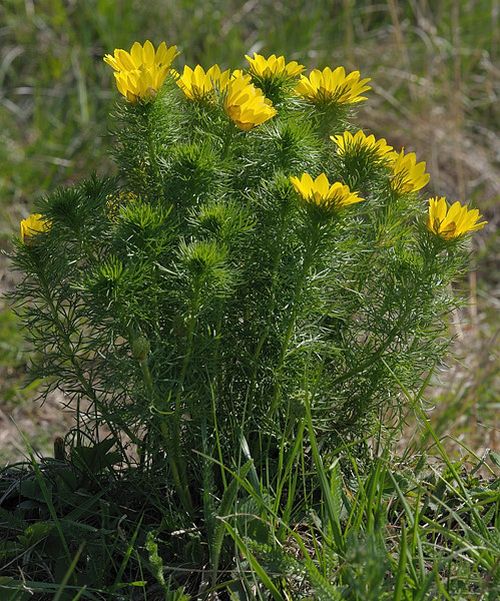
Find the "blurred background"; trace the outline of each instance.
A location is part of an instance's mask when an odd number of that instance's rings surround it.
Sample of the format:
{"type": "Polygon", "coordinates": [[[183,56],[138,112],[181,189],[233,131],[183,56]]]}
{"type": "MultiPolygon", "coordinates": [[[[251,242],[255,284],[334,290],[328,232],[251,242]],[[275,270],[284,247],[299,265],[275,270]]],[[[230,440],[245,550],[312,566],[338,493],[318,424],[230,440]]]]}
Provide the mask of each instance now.
{"type": "MultiPolygon", "coordinates": [[[[0,285],[0,463],[23,457],[22,430],[40,453],[49,452],[55,435],[64,434],[72,417],[60,409],[57,397],[42,405],[35,401],[39,382],[25,386],[29,350],[24,347],[22,331],[3,295],[15,284],[16,274],[9,270],[7,254],[21,218],[28,214],[35,199],[57,185],[74,183],[92,172],[109,175],[115,171],[110,159],[109,114],[118,96],[110,69],[102,61],[103,54],[117,47],[128,49],[135,40],[177,44],[181,52],[175,66],[216,63],[231,68],[245,66],[244,53],[282,54],[311,68],[342,65],[372,78],[373,91],[360,109],[356,122],[364,129],[417,153],[419,160],[426,160],[432,180],[425,193],[473,202],[489,221],[487,228],[474,236],[470,272],[456,286],[466,300],[463,309],[452,316],[450,327],[455,340],[452,354],[427,394],[431,417],[438,432],[454,452],[483,455],[488,448],[498,449],[498,409],[500,405],[499,313],[500,299],[499,123],[500,65],[498,58],[500,0],[202,0],[2,0],[0,4],[0,285]]],[[[410,423],[405,441],[417,440],[410,423]]]]}

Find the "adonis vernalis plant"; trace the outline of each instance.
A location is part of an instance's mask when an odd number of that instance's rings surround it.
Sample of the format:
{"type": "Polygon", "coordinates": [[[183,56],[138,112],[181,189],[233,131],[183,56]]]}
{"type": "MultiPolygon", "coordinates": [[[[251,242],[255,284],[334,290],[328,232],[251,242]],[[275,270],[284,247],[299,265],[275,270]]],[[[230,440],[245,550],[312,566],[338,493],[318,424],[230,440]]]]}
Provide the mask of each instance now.
{"type": "Polygon", "coordinates": [[[427,185],[430,179],[430,175],[425,171],[426,167],[425,162],[417,163],[416,155],[413,153],[404,154],[404,149],[398,153],[394,152],[389,155],[392,169],[391,185],[394,190],[400,193],[409,193],[418,191],[427,185]]]}
{"type": "MultiPolygon", "coordinates": [[[[75,436],[97,441],[108,431],[124,463],[147,475],[148,486],[159,489],[182,527],[200,523],[217,542],[221,525],[210,517],[227,502],[228,471],[244,467],[256,486],[275,491],[276,511],[289,511],[281,473],[287,474],[287,488],[308,496],[308,475],[315,460],[305,434],[309,422],[324,463],[341,443],[361,454],[369,436],[397,423],[404,401],[399,390],[417,391],[431,368],[442,360],[447,346],[446,317],[455,304],[449,283],[466,266],[468,233],[485,226],[477,211],[437,197],[425,202],[418,192],[430,182],[425,163],[354,126],[354,107],[367,99],[369,79],[340,67],[303,74],[302,64],[279,57],[247,56],[247,71],[186,66],[180,74],[171,66],[178,50],[163,43],[157,49],[148,41],[106,56],[121,94],[114,113],[114,152],[119,175],[110,179],[91,178],[77,186],[56,191],[38,203],[37,212],[21,224],[22,240],[17,244],[16,264],[24,275],[15,296],[34,348],[33,376],[44,378],[47,393],[58,388],[77,413],[75,436]],[[297,441],[302,444],[304,461],[295,463],[297,441]]],[[[212,560],[217,563],[221,549],[216,545],[212,560]]]]}
{"type": "Polygon", "coordinates": [[[45,231],[49,229],[49,223],[40,213],[35,213],[30,215],[25,219],[21,220],[20,225],[20,236],[23,243],[27,242],[27,239],[37,233],[45,231]]]}
{"type": "Polygon", "coordinates": [[[481,229],[486,225],[487,221],[480,221],[481,217],[477,209],[470,209],[462,205],[457,201],[450,207],[447,202],[445,197],[438,197],[429,199],[429,212],[427,226],[429,230],[439,237],[449,240],[463,236],[468,233],[481,229]]]}
{"type": "Polygon", "coordinates": [[[342,135],[331,136],[331,140],[336,144],[338,154],[344,156],[351,156],[356,157],[363,153],[369,153],[372,161],[388,159],[393,151],[393,147],[387,144],[385,139],[376,140],[374,135],[366,135],[361,129],[353,135],[350,131],[345,131],[342,135]]]}
{"type": "Polygon", "coordinates": [[[350,104],[357,103],[368,99],[360,94],[372,89],[368,84],[371,78],[360,79],[360,71],[355,71],[346,75],[344,67],[338,67],[333,70],[327,66],[323,71],[315,69],[307,76],[301,75],[300,79],[296,87],[297,93],[312,102],[317,104],[326,103],[350,104]]]}
{"type": "Polygon", "coordinates": [[[132,103],[155,94],[164,82],[171,64],[177,53],[176,46],[167,47],[165,43],[161,43],[156,51],[149,40],[142,45],[136,41],[129,52],[117,48],[112,56],[108,54],[103,58],[114,70],[114,74],[118,90],[132,103]]]}
{"type": "Polygon", "coordinates": [[[300,179],[293,176],[290,179],[296,191],[307,203],[323,209],[328,212],[333,212],[348,205],[363,201],[363,199],[358,197],[356,193],[351,192],[348,186],[338,182],[330,184],[325,173],[320,174],[314,181],[309,174],[304,173],[300,179]]]}
{"type": "Polygon", "coordinates": [[[301,74],[305,67],[295,61],[286,62],[285,57],[281,56],[277,58],[274,54],[267,58],[254,52],[253,58],[247,55],[245,57],[249,64],[249,69],[252,75],[263,78],[273,78],[277,77],[294,78],[301,74]]]}

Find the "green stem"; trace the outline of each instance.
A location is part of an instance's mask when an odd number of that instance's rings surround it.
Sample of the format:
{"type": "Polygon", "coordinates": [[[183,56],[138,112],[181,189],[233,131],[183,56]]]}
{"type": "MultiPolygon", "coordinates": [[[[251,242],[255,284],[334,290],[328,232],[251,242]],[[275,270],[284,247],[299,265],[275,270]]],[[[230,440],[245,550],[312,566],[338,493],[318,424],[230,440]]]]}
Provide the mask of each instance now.
{"type": "MultiPolygon", "coordinates": [[[[174,483],[174,486],[185,510],[191,515],[193,511],[186,474],[187,474],[185,463],[181,454],[178,442],[178,436],[176,431],[173,436],[168,424],[165,420],[165,417],[160,410],[158,414],[160,420],[160,430],[167,453],[167,458],[174,483]],[[180,476],[184,475],[184,479],[180,476]]],[[[156,391],[148,361],[147,356],[139,358],[139,362],[147,392],[153,407],[157,408],[157,403],[158,395],[156,391]]],[[[131,327],[129,334],[131,347],[133,347],[135,335],[131,327]]]]}
{"type": "Polygon", "coordinates": [[[187,470],[178,445],[177,432],[172,433],[167,422],[163,418],[160,424],[160,428],[165,444],[167,452],[167,458],[174,482],[174,485],[184,508],[191,517],[193,514],[193,506],[189,490],[189,485],[187,477],[187,470]]]}
{"type": "MultiPolygon", "coordinates": [[[[160,428],[167,454],[167,459],[173,479],[175,488],[183,506],[190,516],[194,513],[191,498],[189,492],[189,487],[186,474],[187,472],[185,462],[182,456],[178,442],[179,438],[176,431],[173,436],[168,424],[169,423],[165,420],[165,416],[161,415],[160,428]]],[[[147,388],[153,392],[153,384],[150,371],[146,360],[141,362],[145,381],[147,388]]]]}
{"type": "Polygon", "coordinates": [[[191,359],[193,348],[194,333],[196,326],[199,307],[199,301],[201,282],[196,279],[191,302],[190,311],[186,341],[186,350],[181,369],[175,402],[175,406],[173,420],[173,432],[170,432],[166,423],[162,420],[162,432],[165,434],[168,429],[168,435],[172,434],[173,444],[171,450],[177,461],[173,471],[173,476],[178,482],[180,487],[178,491],[188,512],[192,515],[192,502],[190,497],[188,480],[189,482],[187,467],[181,452],[181,426],[182,396],[184,384],[191,359]]]}
{"type": "Polygon", "coordinates": [[[160,198],[163,192],[162,177],[159,166],[153,133],[153,129],[151,125],[151,112],[153,104],[149,103],[144,108],[145,125],[147,134],[147,141],[150,164],[153,171],[153,175],[155,179],[155,189],[156,193],[160,198]]]}
{"type": "Polygon", "coordinates": [[[213,373],[213,379],[215,382],[215,393],[220,399],[222,395],[223,381],[222,376],[223,372],[221,360],[221,354],[222,334],[221,336],[223,321],[223,307],[222,302],[219,302],[217,311],[216,330],[215,329],[216,335],[215,346],[213,354],[214,358],[213,373]]]}
{"type": "Polygon", "coordinates": [[[276,306],[276,285],[278,278],[279,268],[283,251],[282,241],[285,229],[286,219],[285,211],[281,214],[281,225],[277,239],[277,247],[272,265],[271,272],[270,301],[267,319],[267,324],[258,341],[252,360],[252,364],[253,368],[243,414],[242,422],[244,423],[248,401],[252,402],[253,396],[257,382],[257,374],[259,366],[258,362],[264,345],[268,338],[271,330],[271,325],[272,315],[276,306]]]}
{"type": "Polygon", "coordinates": [[[223,159],[227,158],[235,132],[235,127],[233,123],[229,122],[226,130],[226,134],[224,137],[224,141],[221,154],[223,159]]]}
{"type": "Polygon", "coordinates": [[[180,403],[182,395],[182,392],[193,349],[193,340],[197,321],[199,306],[199,300],[201,284],[198,278],[194,286],[189,315],[189,319],[186,340],[186,349],[179,379],[178,390],[176,398],[176,414],[178,414],[180,410],[180,403]]]}
{"type": "MultiPolygon", "coordinates": [[[[111,420],[106,415],[106,411],[100,404],[91,383],[86,378],[83,370],[72,349],[71,340],[63,324],[61,323],[58,312],[52,298],[51,291],[43,276],[39,275],[39,278],[45,300],[49,309],[53,322],[61,337],[62,348],[63,352],[72,365],[76,377],[84,393],[94,405],[95,409],[98,406],[106,418],[106,423],[114,437],[116,442],[120,448],[121,453],[124,460],[129,463],[126,452],[122,444],[118,433],[111,420]]],[[[133,442],[137,444],[138,439],[125,425],[121,424],[120,426],[133,442]]],[[[79,423],[80,417],[80,407],[78,398],[77,409],[77,423],[79,423]]],[[[80,435],[78,438],[78,444],[81,444],[80,435]]],[[[96,422],[96,429],[99,427],[96,422]]]]}
{"type": "Polygon", "coordinates": [[[281,379],[285,363],[286,357],[294,331],[299,312],[300,302],[305,283],[314,259],[321,237],[321,226],[319,222],[315,222],[310,224],[311,229],[305,241],[306,247],[301,271],[296,283],[292,299],[292,308],[291,313],[285,333],[276,369],[275,384],[274,392],[269,411],[267,416],[272,418],[277,409],[281,395],[281,379]]]}

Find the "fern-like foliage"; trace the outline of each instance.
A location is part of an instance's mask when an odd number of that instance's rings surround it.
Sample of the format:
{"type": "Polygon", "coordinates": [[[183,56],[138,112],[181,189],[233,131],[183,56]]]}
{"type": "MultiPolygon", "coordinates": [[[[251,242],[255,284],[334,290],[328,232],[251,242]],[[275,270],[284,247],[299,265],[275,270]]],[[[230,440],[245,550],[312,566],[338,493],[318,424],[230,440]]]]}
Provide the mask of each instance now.
{"type": "Polygon", "coordinates": [[[238,128],[227,111],[225,89],[215,87],[211,97],[194,100],[187,98],[171,73],[154,96],[133,103],[122,100],[115,110],[113,151],[119,171],[117,179],[92,179],[46,196],[37,208],[51,226],[17,245],[15,264],[23,275],[14,297],[34,349],[32,375],[45,381],[47,393],[59,388],[67,404],[77,410],[78,430],[95,439],[109,429],[123,453],[123,461],[161,475],[188,515],[209,514],[223,496],[226,476],[222,465],[236,467],[246,462],[240,442],[244,436],[258,478],[271,487],[304,422],[305,398],[310,404],[316,438],[325,458],[339,443],[361,441],[379,428],[385,417],[397,415],[403,405],[399,384],[416,391],[430,368],[441,361],[448,342],[445,317],[455,305],[449,283],[466,264],[463,240],[445,241],[425,229],[425,205],[416,191],[395,191],[390,161],[380,160],[362,148],[341,156],[329,136],[353,129],[353,104],[315,104],[299,96],[288,79],[253,80],[274,98],[276,115],[248,130],[238,128]],[[305,173],[347,186],[364,200],[340,210],[327,211],[317,199],[300,197],[289,178],[305,173]]]}

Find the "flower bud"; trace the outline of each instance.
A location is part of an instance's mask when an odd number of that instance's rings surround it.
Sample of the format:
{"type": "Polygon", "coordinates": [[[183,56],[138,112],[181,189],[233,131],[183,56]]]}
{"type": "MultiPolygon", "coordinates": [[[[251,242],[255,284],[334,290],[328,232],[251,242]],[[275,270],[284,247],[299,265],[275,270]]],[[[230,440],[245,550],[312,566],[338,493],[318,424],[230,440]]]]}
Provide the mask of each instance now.
{"type": "Polygon", "coordinates": [[[150,344],[147,338],[141,335],[134,339],[131,343],[132,357],[138,361],[144,361],[147,357],[149,353],[150,349],[150,344]]]}

